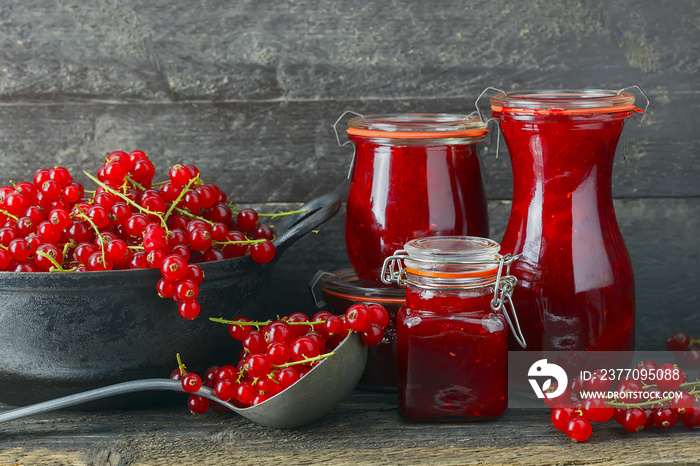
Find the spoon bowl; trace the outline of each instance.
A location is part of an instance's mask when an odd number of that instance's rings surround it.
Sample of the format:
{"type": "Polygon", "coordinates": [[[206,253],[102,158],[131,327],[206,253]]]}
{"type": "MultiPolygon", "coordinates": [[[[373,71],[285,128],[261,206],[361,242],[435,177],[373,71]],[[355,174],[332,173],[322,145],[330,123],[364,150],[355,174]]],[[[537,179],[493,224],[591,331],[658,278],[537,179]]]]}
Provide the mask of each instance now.
{"type": "MultiPolygon", "coordinates": [[[[294,428],[313,422],[332,410],[351,392],[359,380],[364,370],[367,358],[367,346],[362,343],[359,334],[351,333],[334,351],[333,355],[325,359],[290,387],[258,405],[246,408],[240,408],[228,402],[219,400],[212,389],[204,387],[194,393],[216,402],[252,421],[262,425],[274,428],[294,428]]],[[[115,384],[7,411],[0,414],[0,423],[18,419],[33,415],[60,409],[104,398],[134,392],[153,390],[165,390],[183,392],[181,381],[163,378],[137,380],[115,384]]]]}

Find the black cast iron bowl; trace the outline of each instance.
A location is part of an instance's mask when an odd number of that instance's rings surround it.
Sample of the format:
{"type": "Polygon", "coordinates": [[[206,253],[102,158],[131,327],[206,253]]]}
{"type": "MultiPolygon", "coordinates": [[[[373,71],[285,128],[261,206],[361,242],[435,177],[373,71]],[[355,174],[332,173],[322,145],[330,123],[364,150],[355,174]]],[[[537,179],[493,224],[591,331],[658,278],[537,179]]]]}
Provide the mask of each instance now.
{"type": "MultiPolygon", "coordinates": [[[[224,317],[228,319],[244,315],[249,318],[266,319],[270,317],[261,305],[271,267],[288,247],[337,213],[341,204],[339,196],[330,194],[311,201],[299,210],[307,210],[276,223],[276,258],[268,264],[256,264],[249,256],[200,264],[205,274],[199,294],[202,311],[195,320],[181,319],[174,301],[158,297],[155,287],[160,275],[157,269],[121,270],[102,272],[39,273],[0,272],[0,403],[22,406],[115,383],[143,378],[167,376],[177,367],[176,352],[180,354],[188,369],[201,374],[209,365],[235,364],[238,359],[238,347],[228,334],[227,326],[209,321],[208,317],[224,317]]],[[[127,400],[119,400],[119,406],[132,404],[127,400]]]]}

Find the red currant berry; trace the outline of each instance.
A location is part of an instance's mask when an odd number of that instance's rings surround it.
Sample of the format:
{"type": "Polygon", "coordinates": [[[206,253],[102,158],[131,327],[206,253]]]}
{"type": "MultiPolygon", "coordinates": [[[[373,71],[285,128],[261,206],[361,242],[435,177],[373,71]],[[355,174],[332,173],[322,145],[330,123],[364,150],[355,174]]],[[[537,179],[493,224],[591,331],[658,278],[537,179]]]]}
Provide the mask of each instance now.
{"type": "Polygon", "coordinates": [[[63,261],[63,255],[61,250],[56,245],[47,243],[38,246],[33,261],[37,269],[44,271],[48,271],[55,266],[54,261],[60,265],[63,261]],[[47,256],[51,257],[53,261],[46,257],[47,256]]]}
{"type": "Polygon", "coordinates": [[[665,343],[666,347],[668,351],[681,351],[686,349],[690,346],[691,338],[686,332],[681,331],[668,338],[665,343]]]}
{"type": "Polygon", "coordinates": [[[614,413],[614,407],[607,405],[601,398],[590,398],[585,400],[584,401],[582,407],[583,414],[588,419],[592,421],[601,423],[606,422],[612,418],[614,413]]]}
{"type": "Polygon", "coordinates": [[[287,367],[279,370],[276,375],[276,378],[279,383],[280,389],[284,390],[292,385],[298,381],[300,377],[297,371],[292,367],[287,367]]]}
{"type": "Polygon", "coordinates": [[[197,391],[201,388],[202,384],[202,380],[197,374],[193,373],[189,373],[182,379],[181,383],[184,390],[189,393],[193,393],[197,391]]]}
{"type": "Polygon", "coordinates": [[[238,227],[242,230],[246,232],[254,230],[257,224],[259,217],[257,212],[253,209],[247,208],[248,209],[243,209],[238,213],[236,218],[238,227]]]}
{"type": "Polygon", "coordinates": [[[137,251],[130,257],[129,262],[129,269],[145,269],[149,268],[147,257],[147,253],[143,251],[137,251]]]}
{"type": "Polygon", "coordinates": [[[242,345],[246,352],[251,353],[265,353],[267,348],[268,344],[261,332],[255,330],[248,333],[242,341],[242,345]]]}
{"type": "Polygon", "coordinates": [[[265,376],[272,368],[272,364],[266,356],[258,353],[254,353],[249,355],[246,361],[245,365],[245,369],[249,374],[251,376],[255,378],[265,376]]]}
{"type": "Polygon", "coordinates": [[[191,249],[195,251],[205,251],[210,248],[212,244],[212,240],[210,232],[204,228],[195,228],[189,232],[188,238],[188,242],[191,249]]]}
{"type": "Polygon", "coordinates": [[[384,336],[384,330],[376,324],[372,323],[369,329],[361,333],[361,339],[366,345],[370,346],[375,345],[379,343],[383,340],[384,336]]]}
{"type": "Polygon", "coordinates": [[[103,255],[101,251],[97,251],[90,256],[86,265],[89,271],[103,271],[112,270],[114,266],[113,261],[108,257],[103,255]]]}
{"type": "Polygon", "coordinates": [[[253,385],[248,382],[243,382],[237,385],[236,392],[236,398],[238,402],[245,406],[250,406],[253,402],[253,400],[257,394],[257,391],[253,385]]]}
{"type": "Polygon", "coordinates": [[[185,166],[181,164],[176,164],[170,169],[169,173],[169,177],[172,183],[177,186],[184,186],[192,179],[192,175],[189,169],[185,166]]]}
{"type": "Polygon", "coordinates": [[[569,422],[574,416],[578,415],[575,413],[576,409],[573,405],[569,404],[565,404],[552,410],[550,415],[553,426],[558,430],[564,432],[566,431],[569,422]]]}
{"type": "Polygon", "coordinates": [[[250,247],[250,254],[253,260],[258,263],[263,264],[271,262],[274,258],[276,253],[275,246],[268,240],[264,240],[264,241],[252,244],[250,247]]]}
{"type": "Polygon", "coordinates": [[[17,261],[22,261],[28,258],[31,252],[31,247],[28,242],[25,238],[16,238],[11,241],[8,248],[10,254],[13,259],[17,261]]]}
{"type": "Polygon", "coordinates": [[[575,417],[570,420],[566,428],[566,432],[570,439],[577,442],[582,442],[587,440],[591,435],[592,431],[592,427],[590,421],[584,417],[575,417]]]}
{"type": "Polygon", "coordinates": [[[198,285],[201,284],[204,278],[204,273],[200,266],[196,264],[188,264],[188,274],[186,278],[192,281],[198,285]]]}
{"type": "Polygon", "coordinates": [[[293,329],[287,322],[279,321],[275,321],[267,325],[262,331],[264,338],[268,344],[276,342],[283,343],[289,345],[295,337],[293,329]]]}
{"type": "Polygon", "coordinates": [[[185,319],[190,320],[196,318],[199,314],[201,309],[200,304],[196,299],[181,302],[178,307],[178,311],[181,316],[185,319]]]}
{"type": "Polygon", "coordinates": [[[55,166],[55,167],[49,170],[49,178],[55,181],[62,187],[66,186],[71,180],[72,182],[72,177],[67,169],[63,167],[59,166],[55,166]]]}
{"type": "Polygon", "coordinates": [[[226,378],[220,378],[215,382],[214,389],[217,397],[223,401],[229,401],[233,399],[236,395],[236,391],[237,387],[234,379],[226,378]]]}
{"type": "Polygon", "coordinates": [[[359,303],[349,307],[345,313],[345,319],[353,332],[361,333],[369,330],[372,323],[368,307],[365,304],[359,303]]]}
{"type": "Polygon", "coordinates": [[[196,299],[199,293],[199,288],[197,284],[193,281],[188,279],[180,280],[176,285],[176,292],[175,296],[181,301],[185,301],[192,300],[196,299]]]}
{"type": "Polygon", "coordinates": [[[175,287],[175,283],[162,278],[158,281],[157,288],[156,286],[158,294],[161,298],[165,298],[169,299],[174,297],[176,291],[175,287]]]}
{"type": "MultiPolygon", "coordinates": [[[[228,328],[230,336],[236,340],[240,341],[244,340],[247,335],[252,331],[253,331],[253,327],[250,325],[244,325],[230,324],[228,328]]],[[[236,320],[243,322],[249,322],[249,318],[241,317],[236,320]]]]}
{"type": "Polygon", "coordinates": [[[266,355],[268,359],[273,365],[277,366],[285,364],[290,361],[291,355],[291,350],[288,344],[277,342],[272,342],[268,347],[266,351],[266,355]]]}
{"type": "Polygon", "coordinates": [[[384,306],[377,304],[370,304],[368,307],[370,314],[370,319],[372,323],[376,324],[383,329],[387,327],[389,323],[389,316],[388,312],[384,306]]]}
{"type": "Polygon", "coordinates": [[[37,232],[43,241],[50,243],[58,243],[61,237],[61,230],[57,228],[54,224],[49,221],[43,221],[38,225],[37,232]]]}
{"type": "Polygon", "coordinates": [[[155,174],[155,170],[153,165],[151,161],[147,159],[141,159],[134,162],[132,170],[132,177],[135,182],[142,184],[146,184],[150,183],[153,178],[155,174]]]}
{"type": "Polygon", "coordinates": [[[666,407],[661,408],[657,408],[653,410],[653,415],[654,423],[658,426],[662,428],[670,428],[674,426],[677,422],[679,418],[678,410],[666,407]]]}
{"type": "Polygon", "coordinates": [[[318,343],[314,339],[307,336],[302,336],[295,339],[290,346],[293,361],[298,361],[310,358],[314,358],[320,355],[320,349],[318,343]]]}
{"type": "Polygon", "coordinates": [[[325,322],[324,327],[325,333],[329,335],[338,335],[347,333],[347,330],[345,326],[345,321],[339,316],[330,316],[325,322]]]}
{"type": "Polygon", "coordinates": [[[201,396],[195,395],[189,395],[187,403],[188,407],[193,414],[203,414],[207,412],[210,405],[210,401],[206,398],[201,396]]]}
{"type": "Polygon", "coordinates": [[[625,413],[620,423],[624,429],[630,432],[637,432],[643,430],[647,421],[647,417],[642,409],[634,407],[635,408],[629,408],[625,410],[625,413]]]}
{"type": "Polygon", "coordinates": [[[161,273],[163,277],[171,281],[176,282],[184,279],[187,275],[189,270],[186,262],[182,256],[171,254],[164,259],[161,268],[161,273]]]}

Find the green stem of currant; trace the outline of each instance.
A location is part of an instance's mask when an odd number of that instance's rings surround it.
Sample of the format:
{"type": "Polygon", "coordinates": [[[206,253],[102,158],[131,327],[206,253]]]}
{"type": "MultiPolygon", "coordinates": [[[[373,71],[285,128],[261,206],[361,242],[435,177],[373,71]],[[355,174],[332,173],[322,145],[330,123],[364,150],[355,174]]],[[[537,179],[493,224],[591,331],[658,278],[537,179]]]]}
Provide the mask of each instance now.
{"type": "MultiPolygon", "coordinates": [[[[210,321],[224,324],[228,325],[249,326],[255,326],[258,330],[262,327],[272,323],[272,320],[264,321],[245,321],[227,320],[222,318],[218,318],[210,317],[209,319],[210,321]]],[[[326,321],[315,321],[311,322],[285,322],[291,326],[298,325],[313,325],[322,324],[326,321]]]]}
{"type": "Polygon", "coordinates": [[[182,209],[175,207],[177,208],[174,208],[175,211],[184,215],[192,219],[196,219],[201,220],[209,224],[209,225],[213,225],[216,223],[197,215],[192,213],[189,211],[182,209]]]}
{"type": "Polygon", "coordinates": [[[199,179],[199,175],[189,180],[187,184],[183,189],[178,196],[173,202],[170,207],[164,215],[164,219],[167,220],[174,209],[176,209],[178,204],[191,189],[191,187],[195,182],[195,181],[199,179]]]}
{"type": "Polygon", "coordinates": [[[305,209],[304,210],[300,210],[292,211],[282,212],[271,214],[259,213],[258,216],[261,217],[269,217],[270,219],[274,219],[278,217],[288,216],[302,213],[306,213],[309,211],[305,209]]]}
{"type": "Polygon", "coordinates": [[[55,260],[56,259],[49,254],[48,254],[41,251],[36,251],[35,254],[47,258],[53,265],[54,266],[49,269],[49,272],[65,272],[68,270],[66,270],[55,260]]]}
{"type": "Polygon", "coordinates": [[[137,182],[132,179],[131,177],[127,176],[126,175],[125,180],[126,182],[130,184],[134,187],[142,191],[145,191],[146,188],[144,186],[137,182]]]}
{"type": "Polygon", "coordinates": [[[236,241],[213,241],[212,244],[219,245],[238,245],[242,244],[247,245],[253,244],[260,243],[267,241],[266,239],[252,239],[254,240],[236,241]]]}
{"type": "Polygon", "coordinates": [[[176,353],[176,357],[178,365],[178,368],[180,372],[180,375],[184,377],[188,374],[186,367],[182,362],[181,358],[179,353],[176,353]]]}
{"type": "Polygon", "coordinates": [[[148,209],[144,208],[137,203],[132,201],[129,197],[122,193],[110,187],[103,183],[86,171],[82,171],[86,176],[101,187],[110,193],[122,199],[127,204],[136,208],[141,212],[147,215],[153,215],[159,218],[162,226],[167,234],[168,230],[166,223],[161,214],[157,212],[153,212],[148,209]]]}
{"type": "Polygon", "coordinates": [[[290,367],[296,365],[300,365],[304,364],[311,363],[324,359],[335,354],[334,352],[328,352],[330,353],[325,353],[315,357],[311,358],[306,358],[302,360],[287,363],[280,365],[276,365],[272,367],[280,368],[290,367]]]}
{"type": "Polygon", "coordinates": [[[75,206],[79,213],[79,217],[87,221],[95,232],[96,236],[100,238],[100,244],[103,261],[104,264],[106,262],[106,258],[104,246],[104,241],[101,240],[101,233],[97,227],[94,223],[86,214],[77,203],[75,206]]]}
{"type": "Polygon", "coordinates": [[[10,218],[16,221],[18,220],[18,217],[15,216],[4,210],[0,209],[0,213],[1,213],[10,218]]]}

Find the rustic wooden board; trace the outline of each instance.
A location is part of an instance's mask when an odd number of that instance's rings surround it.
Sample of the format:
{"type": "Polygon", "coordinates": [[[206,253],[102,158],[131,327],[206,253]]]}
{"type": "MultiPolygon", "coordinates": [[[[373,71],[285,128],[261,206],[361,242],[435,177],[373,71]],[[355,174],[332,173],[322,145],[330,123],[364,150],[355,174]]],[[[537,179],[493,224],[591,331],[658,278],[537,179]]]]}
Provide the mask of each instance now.
{"type": "MultiPolygon", "coordinates": [[[[418,100],[377,102],[343,101],[330,102],[260,103],[113,104],[91,103],[36,105],[0,105],[0,183],[30,179],[37,169],[63,164],[83,182],[82,169],[94,174],[109,151],[142,149],[148,153],[156,164],[158,180],[163,180],[172,164],[183,162],[198,165],[206,180],[216,183],[239,202],[299,202],[330,192],[347,193],[348,183],[346,177],[352,154],[351,146],[339,147],[333,130],[333,123],[348,107],[364,113],[404,111],[471,111],[470,104],[453,98],[427,102],[418,100]]],[[[641,126],[632,121],[627,130],[626,158],[621,146],[613,173],[613,194],[619,198],[700,196],[700,137],[693,127],[675,120],[673,107],[680,105],[700,106],[700,94],[674,96],[671,103],[654,110],[657,123],[644,121],[641,126]]],[[[495,158],[495,143],[482,145],[482,160],[487,179],[486,194],[491,199],[511,199],[512,179],[509,159],[503,141],[500,158],[495,158]]]]}
{"type": "Polygon", "coordinates": [[[398,412],[395,396],[357,390],[332,412],[311,425],[293,430],[276,430],[262,427],[234,415],[190,415],[184,405],[158,409],[98,412],[65,411],[45,414],[0,425],[0,464],[136,465],[187,464],[418,464],[576,464],[609,463],[623,464],[648,463],[695,463],[699,461],[698,432],[678,425],[669,430],[654,429],[634,434],[628,433],[612,421],[602,425],[596,424],[591,439],[576,445],[552,426],[547,409],[510,408],[501,418],[488,422],[432,424],[408,422],[398,412]]]}

